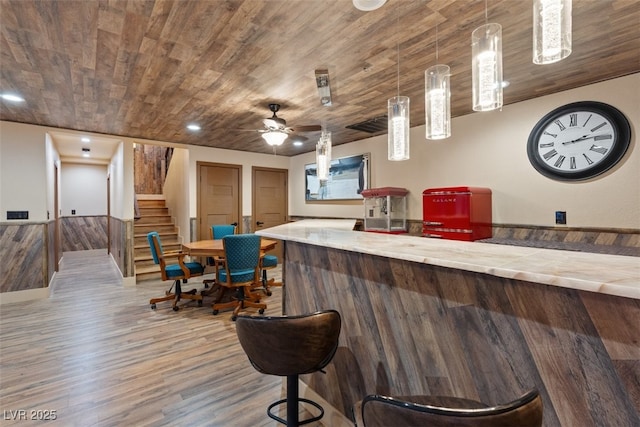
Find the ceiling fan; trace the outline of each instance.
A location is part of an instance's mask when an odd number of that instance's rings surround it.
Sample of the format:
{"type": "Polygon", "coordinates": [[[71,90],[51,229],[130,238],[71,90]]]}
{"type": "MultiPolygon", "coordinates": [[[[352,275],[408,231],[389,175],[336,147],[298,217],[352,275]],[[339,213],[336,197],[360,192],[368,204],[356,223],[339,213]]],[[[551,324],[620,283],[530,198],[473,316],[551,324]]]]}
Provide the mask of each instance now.
{"type": "Polygon", "coordinates": [[[290,134],[293,140],[303,141],[308,139],[298,133],[321,131],[321,126],[318,125],[299,126],[295,128],[287,127],[285,120],[277,116],[277,113],[280,109],[280,104],[271,103],[268,105],[273,114],[270,118],[263,119],[264,129],[257,130],[268,144],[275,147],[281,145],[290,134]]]}

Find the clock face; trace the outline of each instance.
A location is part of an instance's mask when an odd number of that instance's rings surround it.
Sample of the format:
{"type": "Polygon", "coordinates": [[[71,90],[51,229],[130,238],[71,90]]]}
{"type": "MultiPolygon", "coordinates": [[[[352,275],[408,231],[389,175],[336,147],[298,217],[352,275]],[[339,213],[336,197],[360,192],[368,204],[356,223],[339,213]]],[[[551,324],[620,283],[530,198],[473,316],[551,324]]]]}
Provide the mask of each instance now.
{"type": "Polygon", "coordinates": [[[609,105],[597,102],[586,101],[566,105],[554,110],[541,119],[536,125],[530,135],[527,148],[529,159],[534,168],[547,177],[562,180],[584,180],[600,174],[611,168],[622,159],[630,143],[630,126],[628,120],[620,111],[609,105]]]}

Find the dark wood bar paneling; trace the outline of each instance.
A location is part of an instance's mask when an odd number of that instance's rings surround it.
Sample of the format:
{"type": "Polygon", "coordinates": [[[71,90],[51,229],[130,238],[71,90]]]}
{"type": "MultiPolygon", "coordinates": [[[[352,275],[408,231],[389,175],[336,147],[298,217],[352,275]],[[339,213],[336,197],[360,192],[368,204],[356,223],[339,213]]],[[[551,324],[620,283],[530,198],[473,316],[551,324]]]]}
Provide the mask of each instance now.
{"type": "Polygon", "coordinates": [[[0,274],[0,292],[9,292],[47,287],[46,247],[44,246],[47,226],[41,223],[16,224],[0,224],[0,262],[2,274],[0,274]]]}
{"type": "Polygon", "coordinates": [[[476,273],[286,241],[284,267],[285,291],[284,304],[289,315],[331,308],[339,310],[343,318],[341,346],[326,375],[320,373],[304,376],[306,383],[347,416],[351,416],[351,406],[367,394],[376,393],[392,395],[451,395],[481,400],[491,405],[511,400],[530,388],[537,387],[544,399],[544,426],[640,426],[640,300],[525,282],[476,273]]]}

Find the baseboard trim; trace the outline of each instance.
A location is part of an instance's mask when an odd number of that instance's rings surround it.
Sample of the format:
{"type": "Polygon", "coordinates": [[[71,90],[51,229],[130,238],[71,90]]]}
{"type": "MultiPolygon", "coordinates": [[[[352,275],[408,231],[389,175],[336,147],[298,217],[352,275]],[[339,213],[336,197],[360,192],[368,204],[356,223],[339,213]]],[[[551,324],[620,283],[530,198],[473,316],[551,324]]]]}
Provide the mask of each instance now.
{"type": "Polygon", "coordinates": [[[0,305],[8,303],[12,303],[21,302],[39,299],[45,299],[49,298],[50,294],[50,287],[40,288],[9,292],[0,293],[0,305]]]}

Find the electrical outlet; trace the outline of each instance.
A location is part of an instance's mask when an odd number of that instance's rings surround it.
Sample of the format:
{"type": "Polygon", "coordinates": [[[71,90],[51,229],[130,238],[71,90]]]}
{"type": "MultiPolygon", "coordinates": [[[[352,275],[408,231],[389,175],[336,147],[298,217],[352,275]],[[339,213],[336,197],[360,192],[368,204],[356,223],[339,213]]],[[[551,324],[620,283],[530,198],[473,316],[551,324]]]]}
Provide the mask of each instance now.
{"type": "Polygon", "coordinates": [[[71,212],[72,215],[75,215],[76,214],[76,210],[74,209],[72,209],[71,212]]]}
{"type": "Polygon", "coordinates": [[[566,225],[566,211],[556,211],[555,214],[555,223],[558,224],[566,225]]]}

